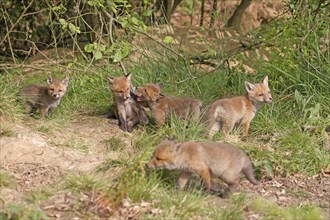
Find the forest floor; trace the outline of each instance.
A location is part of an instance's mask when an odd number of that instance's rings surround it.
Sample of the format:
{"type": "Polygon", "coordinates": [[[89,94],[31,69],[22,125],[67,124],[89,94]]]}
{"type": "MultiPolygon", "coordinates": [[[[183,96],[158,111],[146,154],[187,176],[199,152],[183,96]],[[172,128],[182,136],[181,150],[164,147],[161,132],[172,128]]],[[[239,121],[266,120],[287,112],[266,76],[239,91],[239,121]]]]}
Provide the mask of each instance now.
{"type": "MultiPolygon", "coordinates": [[[[136,130],[131,134],[125,133],[118,129],[117,121],[95,116],[76,116],[59,127],[44,119],[29,119],[23,123],[18,123],[7,121],[1,121],[0,143],[1,147],[0,152],[1,168],[13,177],[16,183],[13,188],[0,187],[0,203],[2,207],[13,202],[20,203],[25,203],[28,194],[38,189],[46,187],[51,188],[60,183],[67,174],[73,172],[82,174],[92,172],[107,158],[117,159],[120,154],[126,154],[130,150],[132,137],[136,135],[136,130]],[[108,149],[107,142],[112,137],[119,138],[126,147],[120,153],[115,150],[108,149]]],[[[263,180],[259,186],[253,186],[247,181],[242,181],[239,192],[243,191],[250,195],[257,195],[275,202],[281,207],[286,207],[292,205],[300,207],[305,204],[314,204],[321,208],[325,219],[329,219],[330,178],[328,174],[321,173],[307,178],[300,175],[295,175],[284,177],[277,177],[267,180],[263,180]]],[[[82,217],[77,211],[71,213],[72,201],[69,194],[58,192],[41,203],[41,207],[49,217],[82,217]]],[[[225,200],[214,195],[210,201],[211,205],[219,206],[223,205],[225,200]]],[[[129,217],[132,207],[127,204],[126,208],[131,210],[121,212],[124,219],[129,217]]],[[[140,203],[140,208],[148,209],[148,205],[140,203]]],[[[249,219],[255,219],[259,216],[250,216],[249,219]]]]}

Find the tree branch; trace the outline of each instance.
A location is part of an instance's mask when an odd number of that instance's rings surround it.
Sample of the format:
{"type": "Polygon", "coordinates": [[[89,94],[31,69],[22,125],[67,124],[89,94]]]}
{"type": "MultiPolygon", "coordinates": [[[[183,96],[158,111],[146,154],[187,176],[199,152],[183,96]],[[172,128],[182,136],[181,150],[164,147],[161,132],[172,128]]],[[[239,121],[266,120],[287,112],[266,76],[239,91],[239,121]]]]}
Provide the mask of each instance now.
{"type": "Polygon", "coordinates": [[[29,4],[24,10],[20,16],[12,26],[1,41],[0,40],[0,45],[1,45],[13,30],[14,28],[20,21],[24,16],[26,12],[31,6],[34,1],[35,0],[31,0],[31,2],[29,4]]]}

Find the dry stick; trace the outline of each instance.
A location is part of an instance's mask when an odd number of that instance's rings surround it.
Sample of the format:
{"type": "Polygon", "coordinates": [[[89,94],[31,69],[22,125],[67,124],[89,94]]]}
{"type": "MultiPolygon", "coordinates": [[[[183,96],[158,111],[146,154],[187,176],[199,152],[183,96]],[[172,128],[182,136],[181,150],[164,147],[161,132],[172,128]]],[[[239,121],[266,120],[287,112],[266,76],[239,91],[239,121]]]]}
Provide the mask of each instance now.
{"type": "Polygon", "coordinates": [[[25,13],[32,4],[34,1],[35,0],[31,0],[31,2],[29,4],[24,10],[20,16],[16,21],[14,24],[6,34],[2,40],[0,42],[0,46],[4,41],[9,35],[13,30],[14,28],[20,21],[24,16],[25,13]]]}
{"type": "MultiPolygon", "coordinates": [[[[9,46],[11,53],[12,58],[15,64],[16,64],[16,60],[14,55],[14,51],[13,50],[11,40],[9,34],[8,36],[8,40],[9,46]]],[[[5,18],[4,21],[5,19],[7,33],[9,33],[7,20],[5,18]]]]}
{"type": "MultiPolygon", "coordinates": [[[[0,70],[7,70],[18,68],[28,68],[40,70],[47,71],[49,72],[53,70],[50,68],[44,68],[50,66],[50,64],[34,65],[36,64],[0,64],[0,70]]],[[[57,67],[61,68],[61,69],[78,71],[79,72],[83,72],[85,66],[79,63],[74,63],[77,65],[79,65],[84,68],[79,69],[81,68],[70,67],[69,69],[67,66],[63,65],[54,62],[51,64],[53,64],[57,67]]],[[[97,75],[99,73],[90,68],[90,71],[97,75]]]]}
{"type": "MultiPolygon", "coordinates": [[[[214,69],[199,76],[195,77],[195,79],[203,77],[213,72],[222,66],[227,62],[228,62],[228,59],[242,52],[253,49],[263,44],[265,44],[268,46],[273,46],[263,41],[259,41],[261,42],[258,42],[248,46],[244,45],[238,47],[233,49],[230,51],[229,52],[226,58],[223,58],[223,60],[219,65],[214,67],[214,69]]],[[[211,57],[204,57],[203,59],[199,59],[202,57],[198,56],[200,57],[194,56],[196,57],[192,57],[189,59],[194,59],[200,63],[206,62],[204,63],[207,64],[207,61],[204,61],[204,59],[208,59],[211,57]]],[[[179,81],[179,83],[185,82],[187,80],[181,80],[183,81],[179,81]]],[[[213,65],[215,64],[211,63],[213,67],[213,65]]]]}

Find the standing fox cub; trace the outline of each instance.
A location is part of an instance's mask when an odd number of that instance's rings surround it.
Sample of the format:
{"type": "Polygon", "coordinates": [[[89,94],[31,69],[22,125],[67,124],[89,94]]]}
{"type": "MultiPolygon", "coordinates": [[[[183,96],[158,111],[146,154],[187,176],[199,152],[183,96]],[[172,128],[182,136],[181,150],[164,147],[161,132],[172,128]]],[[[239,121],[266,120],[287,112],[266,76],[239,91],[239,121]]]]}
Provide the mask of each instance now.
{"type": "Polygon", "coordinates": [[[229,193],[235,189],[238,185],[240,180],[240,175],[242,172],[252,184],[257,185],[258,183],[254,176],[251,162],[248,156],[241,150],[229,144],[212,142],[184,142],[182,143],[168,140],[159,144],[156,148],[151,159],[147,165],[150,168],[163,168],[171,170],[176,169],[182,171],[177,181],[177,185],[181,190],[185,185],[192,174],[195,173],[202,177],[207,191],[210,191],[211,187],[211,176],[217,177],[227,183],[228,187],[222,195],[223,197],[227,197],[229,193]]]}
{"type": "Polygon", "coordinates": [[[251,121],[254,117],[258,108],[264,103],[272,103],[272,98],[271,93],[268,84],[268,76],[266,76],[262,83],[252,84],[246,81],[245,84],[245,88],[248,93],[244,96],[240,96],[218,100],[211,105],[206,115],[207,119],[207,123],[209,130],[208,138],[211,140],[216,133],[222,128],[224,135],[228,137],[228,134],[233,128],[235,124],[241,124],[243,127],[243,136],[247,136],[251,121]]]}
{"type": "Polygon", "coordinates": [[[19,93],[18,96],[26,101],[26,111],[28,114],[35,113],[38,109],[42,116],[48,116],[49,112],[54,109],[59,105],[62,98],[65,94],[69,82],[69,78],[67,77],[62,80],[53,79],[52,77],[48,77],[47,82],[47,86],[35,85],[30,85],[22,88],[19,93]]]}
{"type": "Polygon", "coordinates": [[[157,125],[162,126],[168,118],[171,113],[176,114],[179,118],[184,119],[191,118],[194,120],[198,120],[202,104],[201,100],[188,98],[170,97],[162,95],[161,92],[163,85],[161,84],[147,84],[143,87],[138,88],[135,92],[136,98],[138,102],[147,107],[150,108],[157,125]]]}
{"type": "Polygon", "coordinates": [[[134,126],[140,122],[144,124],[148,124],[148,119],[145,112],[142,107],[139,106],[131,97],[131,72],[130,74],[114,78],[112,77],[107,77],[110,84],[110,89],[113,94],[116,106],[115,114],[119,121],[119,126],[121,130],[125,131],[132,132],[134,126]]]}

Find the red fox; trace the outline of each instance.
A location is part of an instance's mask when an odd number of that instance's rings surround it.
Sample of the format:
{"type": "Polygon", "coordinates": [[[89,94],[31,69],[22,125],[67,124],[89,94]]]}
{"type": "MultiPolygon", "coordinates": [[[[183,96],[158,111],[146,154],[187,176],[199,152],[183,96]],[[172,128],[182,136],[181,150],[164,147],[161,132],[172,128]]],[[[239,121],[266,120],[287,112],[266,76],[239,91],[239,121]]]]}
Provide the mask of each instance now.
{"type": "Polygon", "coordinates": [[[157,125],[159,126],[163,125],[168,118],[171,113],[176,114],[179,118],[184,119],[191,118],[194,120],[198,120],[200,114],[202,103],[200,100],[196,99],[176,97],[171,97],[162,95],[161,91],[163,86],[162,84],[147,84],[143,87],[141,87],[136,90],[135,93],[137,97],[137,101],[142,105],[146,106],[151,109],[151,111],[155,119],[157,125]]]}
{"type": "Polygon", "coordinates": [[[25,107],[27,114],[33,114],[38,110],[43,117],[48,116],[49,112],[54,109],[59,105],[62,98],[65,94],[69,82],[69,78],[67,77],[62,80],[53,79],[52,77],[48,77],[47,82],[47,86],[35,85],[30,85],[22,88],[18,94],[20,98],[27,102],[26,103],[25,107]]]}
{"type": "Polygon", "coordinates": [[[131,94],[131,72],[130,74],[114,78],[112,77],[107,77],[110,84],[110,89],[113,94],[116,106],[115,114],[119,121],[119,126],[121,130],[125,131],[132,132],[134,126],[140,122],[144,124],[148,124],[148,119],[145,112],[143,108],[138,105],[131,97],[130,92],[131,94]]]}
{"type": "Polygon", "coordinates": [[[266,76],[262,83],[252,84],[246,81],[245,84],[245,88],[248,93],[244,96],[240,96],[229,98],[224,99],[220,99],[216,101],[211,105],[206,114],[206,118],[209,131],[208,138],[211,140],[216,133],[222,128],[224,135],[228,136],[229,133],[233,128],[235,124],[241,124],[243,127],[243,137],[247,136],[251,121],[254,117],[259,107],[264,103],[272,103],[272,96],[268,84],[268,76],[266,76]]]}
{"type": "Polygon", "coordinates": [[[229,144],[213,142],[196,142],[192,141],[186,142],[176,142],[172,140],[166,140],[159,144],[156,148],[151,159],[148,163],[147,166],[152,169],[159,169],[163,168],[171,170],[175,169],[182,171],[178,179],[176,184],[178,188],[182,189],[186,184],[192,174],[195,173],[202,177],[207,191],[210,191],[211,187],[211,176],[217,177],[227,183],[228,187],[221,196],[227,197],[229,193],[233,191],[238,185],[240,180],[240,175],[242,172],[252,184],[257,185],[258,181],[255,179],[251,162],[248,156],[241,150],[229,144]]]}

